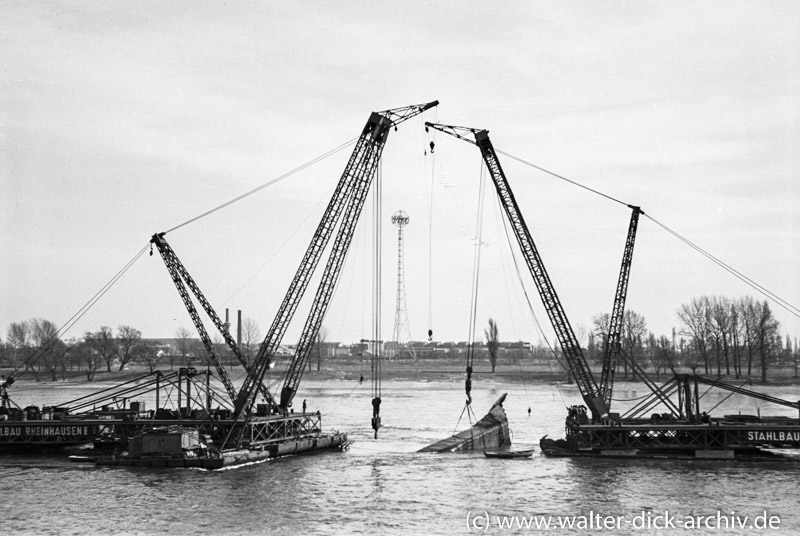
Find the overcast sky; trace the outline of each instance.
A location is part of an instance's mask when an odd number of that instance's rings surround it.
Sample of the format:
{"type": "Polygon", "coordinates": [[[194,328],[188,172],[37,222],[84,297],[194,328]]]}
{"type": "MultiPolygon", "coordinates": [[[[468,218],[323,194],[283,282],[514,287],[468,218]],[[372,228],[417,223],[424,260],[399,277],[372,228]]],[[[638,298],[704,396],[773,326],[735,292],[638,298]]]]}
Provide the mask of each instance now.
{"type": "MultiPolygon", "coordinates": [[[[476,148],[453,138],[424,132],[423,120],[488,129],[496,148],[630,203],[794,305],[800,306],[800,10],[798,2],[288,2],[47,2],[7,1],[0,3],[0,226],[0,337],[9,323],[39,316],[63,325],[148,243],[149,238],[298,167],[357,136],[371,112],[439,99],[440,106],[390,133],[383,160],[383,335],[390,339],[394,318],[398,235],[388,220],[396,209],[406,210],[405,268],[409,322],[413,338],[424,339],[429,328],[440,341],[467,340],[481,161],[476,148]]],[[[352,149],[348,147],[329,158],[216,213],[167,234],[168,240],[218,311],[241,309],[266,331],[352,149]]],[[[566,312],[576,330],[589,329],[594,315],[610,311],[631,210],[501,156],[501,160],[566,312]]],[[[679,325],[675,310],[701,294],[763,297],[645,218],[640,221],[627,307],[644,315],[653,333],[667,335],[679,325]]],[[[143,255],[66,336],[127,323],[150,337],[167,337],[192,324],[158,254],[143,255]]],[[[494,196],[486,190],[477,317],[481,332],[490,316],[497,319],[502,340],[539,340],[518,281],[494,196]]],[[[331,340],[350,342],[370,335],[370,252],[373,201],[368,202],[325,326],[331,340]]],[[[783,332],[800,338],[800,319],[772,303],[783,332]]],[[[541,322],[548,323],[527,273],[522,273],[541,322]]],[[[295,343],[305,315],[300,311],[284,342],[295,343]]]]}

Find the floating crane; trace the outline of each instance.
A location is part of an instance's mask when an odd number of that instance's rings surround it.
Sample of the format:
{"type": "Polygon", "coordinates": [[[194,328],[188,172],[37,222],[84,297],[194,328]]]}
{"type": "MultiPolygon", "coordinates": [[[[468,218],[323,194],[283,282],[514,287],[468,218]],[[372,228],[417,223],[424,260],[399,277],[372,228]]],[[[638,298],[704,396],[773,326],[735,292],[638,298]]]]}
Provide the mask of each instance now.
{"type": "Polygon", "coordinates": [[[582,397],[592,416],[590,421],[583,406],[569,407],[566,422],[566,439],[555,440],[544,437],[539,443],[546,456],[656,457],[723,459],[774,459],[771,449],[800,449],[800,418],[736,415],[714,418],[700,411],[698,385],[703,384],[799,410],[800,402],[792,402],[694,375],[678,374],[661,388],[650,382],[643,370],[631,359],[627,359],[634,371],[652,391],[652,395],[641,402],[622,417],[609,418],[614,371],[620,351],[620,336],[638,217],[643,213],[639,207],[627,205],[633,210],[610,322],[608,341],[605,350],[600,385],[596,383],[580,346],[572,330],[519,209],[486,130],[427,123],[427,127],[436,129],[477,146],[489,171],[507,217],[511,225],[582,397]],[[671,413],[641,417],[660,404],[666,405],[671,413]],[[677,406],[668,397],[676,393],[679,400],[677,406]]]}
{"type": "Polygon", "coordinates": [[[284,298],[254,361],[252,373],[248,374],[235,400],[234,407],[234,418],[240,422],[246,420],[252,412],[258,387],[272,364],[272,360],[337,224],[342,219],[332,247],[331,253],[298,344],[286,373],[286,378],[280,396],[279,408],[282,413],[287,412],[297,391],[311,347],[318,333],[343,265],[347,251],[391,128],[437,105],[438,101],[372,113],[362,131],[357,143],[284,298]]]}
{"type": "MultiPolygon", "coordinates": [[[[375,176],[389,132],[403,122],[437,105],[438,101],[372,113],[363,129],[350,158],[266,336],[252,363],[247,363],[223,323],[166,240],[163,233],[155,234],[151,240],[161,255],[230,398],[233,408],[231,419],[218,423],[217,430],[224,430],[221,445],[222,451],[246,448],[262,449],[264,445],[277,442],[291,443],[287,451],[315,450],[318,445],[332,445],[346,442],[346,437],[339,433],[324,441],[319,436],[320,414],[295,416],[288,413],[301,380],[310,351],[318,334],[338,279],[370,186],[375,176]],[[263,383],[266,373],[274,364],[274,356],[329,242],[338,226],[331,251],[298,344],[287,369],[284,385],[277,401],[263,383]],[[242,388],[236,391],[225,370],[192,300],[190,290],[247,372],[242,388]],[[253,410],[259,392],[266,402],[255,419],[253,410]]],[[[282,452],[279,444],[269,455],[282,452]]]]}

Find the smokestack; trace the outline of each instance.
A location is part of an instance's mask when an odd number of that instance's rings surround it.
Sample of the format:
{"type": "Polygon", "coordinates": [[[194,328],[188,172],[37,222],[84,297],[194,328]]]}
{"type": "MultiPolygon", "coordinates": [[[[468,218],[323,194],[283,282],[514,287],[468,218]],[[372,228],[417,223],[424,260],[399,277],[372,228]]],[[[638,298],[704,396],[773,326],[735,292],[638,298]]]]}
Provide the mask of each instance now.
{"type": "Polygon", "coordinates": [[[238,309],[237,337],[237,345],[241,347],[242,327],[242,311],[238,309]]]}
{"type": "Polygon", "coordinates": [[[225,320],[224,327],[226,331],[229,331],[230,327],[229,314],[229,310],[227,307],[225,310],[225,320]]]}

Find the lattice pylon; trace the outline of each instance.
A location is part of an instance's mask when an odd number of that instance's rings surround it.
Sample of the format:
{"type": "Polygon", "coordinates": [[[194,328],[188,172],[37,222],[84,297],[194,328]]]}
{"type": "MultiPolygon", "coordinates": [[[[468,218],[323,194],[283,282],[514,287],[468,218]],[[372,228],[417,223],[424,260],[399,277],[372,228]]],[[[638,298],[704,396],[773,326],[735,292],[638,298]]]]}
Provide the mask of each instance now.
{"type": "Polygon", "coordinates": [[[397,279],[397,293],[395,315],[395,321],[393,333],[393,342],[390,357],[397,357],[400,353],[401,345],[403,351],[407,351],[415,358],[414,348],[408,344],[411,342],[411,336],[406,303],[406,297],[404,275],[404,235],[403,230],[410,220],[407,214],[404,211],[400,210],[393,214],[391,220],[394,225],[398,227],[398,256],[397,279]]]}

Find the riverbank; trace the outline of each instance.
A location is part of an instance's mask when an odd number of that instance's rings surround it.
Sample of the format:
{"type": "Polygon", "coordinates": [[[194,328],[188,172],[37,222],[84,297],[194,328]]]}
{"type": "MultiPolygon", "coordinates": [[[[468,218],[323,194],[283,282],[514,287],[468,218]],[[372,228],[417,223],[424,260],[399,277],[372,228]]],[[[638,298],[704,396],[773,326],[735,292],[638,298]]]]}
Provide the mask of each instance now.
{"type": "MultiPolygon", "coordinates": [[[[439,359],[435,360],[389,360],[381,362],[381,377],[385,380],[432,381],[457,382],[464,381],[466,368],[463,362],[439,359]]],[[[526,364],[500,364],[493,374],[488,363],[475,363],[472,378],[495,378],[504,382],[562,384],[567,382],[567,374],[557,366],[542,363],[526,364]]],[[[55,384],[115,384],[130,381],[149,373],[147,366],[133,365],[122,371],[98,371],[91,383],[87,381],[85,371],[73,370],[58,374],[58,379],[54,381],[48,373],[38,372],[38,379],[29,371],[15,376],[17,387],[39,385],[43,386],[55,384]]],[[[304,374],[304,379],[318,381],[360,381],[369,382],[371,378],[371,362],[354,358],[338,358],[322,363],[319,371],[314,363],[304,374]]],[[[766,385],[800,385],[800,377],[795,377],[793,368],[775,369],[768,374],[766,385]]],[[[740,385],[748,381],[753,385],[762,385],[760,373],[746,377],[723,376],[719,378],[713,373],[706,377],[740,385]]],[[[240,366],[225,367],[234,385],[240,385],[244,378],[244,369],[240,366]]],[[[269,371],[270,376],[275,379],[281,376],[286,366],[285,361],[269,371]]],[[[662,372],[658,379],[653,371],[647,371],[653,380],[659,383],[671,378],[671,374],[662,372]]],[[[639,383],[632,376],[627,378],[618,372],[616,380],[633,385],[639,383]]],[[[0,374],[7,376],[11,375],[12,369],[0,369],[0,374]]],[[[178,370],[176,366],[171,369],[167,368],[159,369],[163,372],[178,370]]],[[[601,372],[596,369],[594,377],[599,378],[601,372]]],[[[199,370],[206,366],[193,365],[199,370]]],[[[688,369],[679,373],[692,373],[688,369]]],[[[216,374],[212,367],[212,374],[216,374]]]]}

